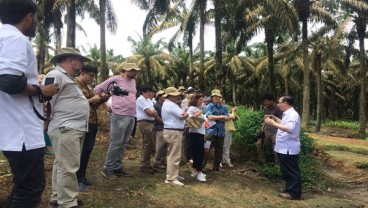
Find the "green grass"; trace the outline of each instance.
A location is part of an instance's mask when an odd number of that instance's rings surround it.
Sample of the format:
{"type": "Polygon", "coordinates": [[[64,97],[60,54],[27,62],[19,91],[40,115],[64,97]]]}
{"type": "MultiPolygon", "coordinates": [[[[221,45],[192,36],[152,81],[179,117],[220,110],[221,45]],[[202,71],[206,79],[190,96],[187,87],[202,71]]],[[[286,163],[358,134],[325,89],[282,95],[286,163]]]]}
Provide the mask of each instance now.
{"type": "Polygon", "coordinates": [[[343,120],[331,121],[333,120],[327,120],[322,122],[322,127],[335,127],[346,128],[354,130],[359,130],[359,122],[355,121],[343,120]]]}

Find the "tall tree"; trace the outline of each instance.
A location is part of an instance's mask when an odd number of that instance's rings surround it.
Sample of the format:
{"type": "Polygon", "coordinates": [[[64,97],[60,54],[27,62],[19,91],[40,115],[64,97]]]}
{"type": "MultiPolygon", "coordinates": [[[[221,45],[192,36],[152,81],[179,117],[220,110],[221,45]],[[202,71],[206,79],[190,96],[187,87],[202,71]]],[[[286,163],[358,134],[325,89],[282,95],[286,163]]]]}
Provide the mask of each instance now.
{"type": "Polygon", "coordinates": [[[67,18],[66,16],[67,22],[67,35],[66,46],[69,47],[75,47],[76,45],[75,38],[76,40],[76,0],[67,0],[67,18]]]}

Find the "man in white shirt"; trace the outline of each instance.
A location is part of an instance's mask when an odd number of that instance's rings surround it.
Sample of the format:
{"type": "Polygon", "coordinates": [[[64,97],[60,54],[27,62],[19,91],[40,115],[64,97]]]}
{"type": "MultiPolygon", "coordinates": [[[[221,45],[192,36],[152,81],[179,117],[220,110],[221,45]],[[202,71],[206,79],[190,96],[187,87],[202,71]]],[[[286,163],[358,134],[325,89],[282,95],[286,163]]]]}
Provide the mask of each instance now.
{"type": "Polygon", "coordinates": [[[185,124],[184,120],[188,117],[188,114],[179,107],[177,103],[180,99],[180,93],[176,88],[172,87],[168,87],[165,91],[165,95],[166,99],[163,104],[162,109],[162,118],[164,125],[163,135],[164,141],[168,144],[167,161],[167,170],[165,183],[177,186],[184,186],[184,184],[178,180],[183,180],[183,177],[179,176],[179,166],[181,155],[184,125],[185,124]]]}
{"type": "Polygon", "coordinates": [[[44,102],[44,97],[51,96],[56,93],[59,89],[56,84],[45,86],[39,86],[38,79],[37,60],[31,44],[29,38],[34,37],[37,25],[36,14],[38,11],[37,5],[31,0],[4,0],[0,2],[0,20],[3,25],[0,29],[0,121],[0,149],[7,159],[13,175],[13,187],[7,202],[6,207],[18,208],[21,207],[38,207],[41,200],[41,196],[45,186],[44,157],[44,150],[45,144],[43,132],[43,125],[41,120],[42,110],[42,102],[44,102]],[[35,113],[39,113],[40,119],[35,113]]]}
{"type": "Polygon", "coordinates": [[[153,104],[152,99],[154,95],[154,91],[152,87],[147,85],[142,85],[139,89],[141,95],[137,98],[136,102],[137,122],[137,126],[141,133],[143,143],[142,145],[141,160],[140,171],[146,174],[153,175],[156,171],[150,164],[151,157],[155,146],[155,142],[154,119],[162,123],[162,121],[158,114],[155,110],[153,104]]]}
{"type": "Polygon", "coordinates": [[[294,105],[294,99],[289,96],[284,96],[279,98],[278,105],[279,109],[283,112],[282,120],[273,115],[265,117],[265,123],[274,127],[278,128],[276,135],[276,140],[275,151],[278,155],[281,171],[284,179],[286,183],[285,188],[283,192],[279,194],[279,197],[287,199],[301,199],[301,176],[298,159],[301,145],[299,137],[300,133],[300,118],[298,114],[293,107],[294,105]]]}

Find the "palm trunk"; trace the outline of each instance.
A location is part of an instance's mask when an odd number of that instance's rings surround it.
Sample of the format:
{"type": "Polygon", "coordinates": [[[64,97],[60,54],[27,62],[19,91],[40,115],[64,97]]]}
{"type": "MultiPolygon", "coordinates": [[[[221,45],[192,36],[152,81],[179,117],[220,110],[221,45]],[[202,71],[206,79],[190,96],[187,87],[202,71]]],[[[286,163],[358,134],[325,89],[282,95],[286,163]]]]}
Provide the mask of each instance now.
{"type": "Polygon", "coordinates": [[[62,41],[61,27],[55,27],[55,45],[56,51],[54,52],[59,53],[60,49],[61,49],[62,41]]]}
{"type": "Polygon", "coordinates": [[[265,29],[265,34],[267,46],[268,56],[268,64],[269,82],[268,91],[274,95],[275,97],[276,95],[276,91],[274,73],[274,62],[273,57],[274,49],[273,51],[274,41],[274,34],[272,28],[273,26],[268,25],[265,29]]]}
{"type": "Polygon", "coordinates": [[[232,99],[233,105],[236,105],[237,102],[235,101],[237,101],[236,96],[236,83],[235,76],[230,73],[232,89],[232,99]]]}
{"type": "Polygon", "coordinates": [[[100,8],[100,54],[101,60],[100,75],[99,80],[100,78],[100,82],[102,82],[108,79],[109,74],[109,70],[106,59],[106,48],[105,29],[105,18],[106,8],[106,4],[105,0],[99,0],[100,8]]]}
{"type": "Polygon", "coordinates": [[[302,127],[306,129],[308,129],[309,125],[310,115],[310,71],[309,67],[308,48],[308,33],[307,22],[307,18],[304,18],[302,22],[302,30],[303,60],[304,67],[303,72],[303,100],[302,121],[302,127]]]}
{"type": "Polygon", "coordinates": [[[366,76],[365,57],[365,53],[364,42],[366,27],[366,18],[363,14],[359,14],[358,18],[356,20],[357,31],[359,42],[359,49],[360,73],[359,80],[360,84],[359,105],[359,120],[360,126],[359,133],[362,138],[366,137],[365,136],[366,120],[366,76]]]}
{"type": "Polygon", "coordinates": [[[322,92],[322,88],[321,67],[321,56],[319,53],[316,58],[316,68],[317,74],[316,72],[317,92],[317,111],[316,122],[315,131],[318,132],[319,132],[321,128],[322,116],[323,105],[322,92]]]}
{"type": "Polygon", "coordinates": [[[226,79],[224,78],[226,77],[221,77],[225,74],[223,73],[222,60],[222,51],[221,32],[221,4],[220,0],[214,0],[215,20],[215,33],[216,51],[215,55],[216,61],[216,88],[221,89],[222,78],[226,79]]]}
{"type": "Polygon", "coordinates": [[[205,7],[206,7],[205,3],[201,3],[200,6],[200,43],[199,60],[200,58],[199,67],[199,89],[205,92],[206,89],[205,88],[206,86],[204,76],[204,36],[205,18],[205,7]]]}
{"type": "Polygon", "coordinates": [[[44,74],[44,65],[45,59],[46,47],[47,47],[45,43],[46,43],[46,36],[47,30],[46,32],[43,23],[42,26],[38,27],[39,39],[37,54],[37,64],[38,70],[40,74],[44,74]]]}
{"type": "Polygon", "coordinates": [[[185,79],[186,84],[188,79],[189,82],[189,85],[193,86],[191,85],[195,84],[193,82],[194,69],[193,62],[194,62],[193,53],[192,33],[190,33],[189,36],[188,44],[189,48],[189,57],[190,61],[189,66],[189,77],[188,75],[185,79]]]}
{"type": "Polygon", "coordinates": [[[75,0],[68,0],[67,13],[67,37],[66,46],[69,47],[74,47],[76,46],[75,42],[76,36],[76,9],[75,0]]]}

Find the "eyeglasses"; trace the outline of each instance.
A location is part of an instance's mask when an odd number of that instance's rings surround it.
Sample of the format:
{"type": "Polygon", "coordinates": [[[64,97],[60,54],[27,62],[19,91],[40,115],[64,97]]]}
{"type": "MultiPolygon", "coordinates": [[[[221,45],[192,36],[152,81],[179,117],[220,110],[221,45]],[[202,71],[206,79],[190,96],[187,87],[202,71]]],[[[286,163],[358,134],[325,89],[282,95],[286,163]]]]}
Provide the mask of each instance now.
{"type": "Polygon", "coordinates": [[[95,79],[93,78],[96,78],[96,75],[92,73],[87,73],[87,76],[88,74],[91,78],[95,79]]]}

